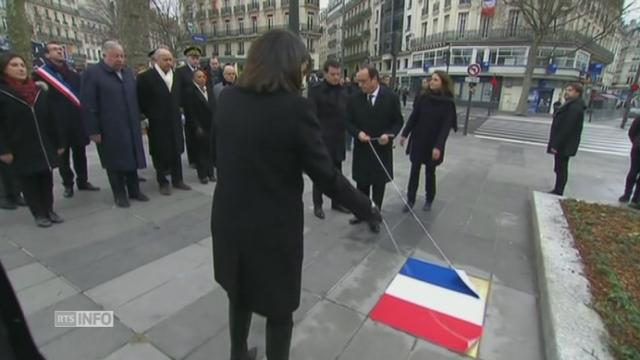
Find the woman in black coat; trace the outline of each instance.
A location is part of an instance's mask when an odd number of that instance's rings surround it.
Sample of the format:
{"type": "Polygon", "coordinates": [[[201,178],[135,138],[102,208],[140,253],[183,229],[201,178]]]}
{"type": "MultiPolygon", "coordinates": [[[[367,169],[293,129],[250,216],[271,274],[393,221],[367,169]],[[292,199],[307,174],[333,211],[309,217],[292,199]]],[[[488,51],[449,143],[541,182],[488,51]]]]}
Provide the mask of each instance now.
{"type": "Polygon", "coordinates": [[[285,30],[271,30],[253,43],[249,52],[244,72],[235,86],[221,93],[216,114],[218,183],[214,194],[211,222],[215,279],[228,292],[232,359],[255,359],[256,349],[247,350],[247,337],[253,312],[267,317],[266,352],[268,360],[288,360],[293,323],[291,314],[299,307],[303,253],[303,172],[307,173],[323,192],[355,213],[359,218],[378,224],[381,220],[379,213],[366,196],[357,191],[334,167],[322,137],[320,127],[310,102],[300,95],[303,75],[309,60],[309,54],[299,37],[285,30]]]}
{"type": "Polygon", "coordinates": [[[28,76],[24,59],[17,54],[4,54],[0,59],[0,68],[2,72],[0,76],[0,162],[11,165],[21,184],[25,199],[38,226],[47,227],[64,221],[53,210],[53,186],[52,171],[58,164],[59,155],[63,153],[65,148],[63,131],[50,112],[47,98],[38,85],[46,87],[43,83],[36,84],[28,76]]]}
{"type": "Polygon", "coordinates": [[[457,130],[457,114],[453,97],[452,80],[445,72],[435,71],[429,82],[429,87],[417,98],[411,115],[402,133],[401,142],[403,146],[410,135],[409,142],[407,149],[412,164],[407,194],[408,206],[403,211],[408,212],[415,204],[420,173],[422,165],[425,165],[426,173],[425,189],[426,195],[426,201],[423,210],[429,211],[436,194],[436,180],[435,169],[443,162],[446,142],[451,129],[457,130]]]}
{"type": "Polygon", "coordinates": [[[197,176],[202,184],[206,184],[210,181],[217,181],[214,174],[215,156],[215,136],[214,117],[216,106],[216,102],[214,94],[211,87],[207,83],[207,79],[203,70],[196,70],[193,74],[193,79],[189,85],[184,87],[186,93],[184,97],[185,111],[185,115],[191,121],[196,137],[195,147],[197,176]]]}

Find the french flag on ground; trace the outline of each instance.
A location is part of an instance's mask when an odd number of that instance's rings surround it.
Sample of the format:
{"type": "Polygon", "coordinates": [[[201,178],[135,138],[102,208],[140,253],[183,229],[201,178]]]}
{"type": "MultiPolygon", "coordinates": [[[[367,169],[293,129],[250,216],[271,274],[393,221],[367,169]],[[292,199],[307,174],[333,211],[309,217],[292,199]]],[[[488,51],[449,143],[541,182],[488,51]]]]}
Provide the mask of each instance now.
{"type": "Polygon", "coordinates": [[[374,320],[460,353],[468,352],[480,338],[482,333],[486,299],[487,293],[479,294],[466,274],[462,271],[429,263],[413,258],[409,258],[372,311],[370,317],[374,320]]]}

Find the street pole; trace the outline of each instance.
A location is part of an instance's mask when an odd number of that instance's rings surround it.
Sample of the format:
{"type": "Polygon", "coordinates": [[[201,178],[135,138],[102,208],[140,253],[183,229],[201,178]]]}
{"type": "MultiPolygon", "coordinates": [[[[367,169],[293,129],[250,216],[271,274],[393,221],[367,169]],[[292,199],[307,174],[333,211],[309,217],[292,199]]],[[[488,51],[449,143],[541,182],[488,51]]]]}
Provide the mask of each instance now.
{"type": "Polygon", "coordinates": [[[449,71],[450,64],[451,50],[451,44],[449,41],[448,46],[448,48],[446,58],[446,72],[448,75],[449,71]]]}
{"type": "Polygon", "coordinates": [[[466,113],[464,128],[464,135],[466,136],[468,132],[468,128],[470,115],[471,104],[472,96],[474,91],[475,85],[475,83],[469,83],[469,92],[467,108],[466,113]]]}
{"type": "Polygon", "coordinates": [[[395,0],[391,0],[391,22],[390,26],[391,38],[391,44],[392,66],[392,70],[391,81],[390,86],[392,90],[395,88],[396,77],[396,73],[397,69],[396,68],[397,56],[395,48],[396,46],[396,39],[394,27],[394,20],[395,16],[394,11],[394,4],[395,0]]]}
{"type": "MultiPolygon", "coordinates": [[[[631,104],[631,101],[634,95],[634,91],[632,90],[631,90],[628,95],[626,101],[624,105],[623,116],[622,122],[620,126],[623,130],[625,128],[626,122],[627,122],[631,104]]],[[[637,70],[634,79],[632,86],[638,83],[640,76],[640,62],[637,66],[637,70]]]]}
{"type": "MultiPolygon", "coordinates": [[[[299,9],[300,10],[299,0],[290,0],[289,11],[289,30],[298,36],[300,33],[299,9]]],[[[303,0],[301,1],[307,1],[303,0]]],[[[276,0],[271,0],[274,1],[276,0]]]]}

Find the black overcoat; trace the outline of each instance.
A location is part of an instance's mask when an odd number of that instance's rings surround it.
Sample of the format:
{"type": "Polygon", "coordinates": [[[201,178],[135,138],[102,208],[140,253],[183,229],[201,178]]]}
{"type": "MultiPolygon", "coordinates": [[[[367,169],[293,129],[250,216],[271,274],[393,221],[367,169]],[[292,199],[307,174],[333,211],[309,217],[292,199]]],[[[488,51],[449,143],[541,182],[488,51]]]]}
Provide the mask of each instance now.
{"type": "Polygon", "coordinates": [[[50,170],[58,166],[58,160],[57,149],[66,147],[66,141],[62,128],[52,115],[46,91],[39,89],[33,108],[6,84],[0,84],[0,154],[12,153],[14,158],[12,165],[13,171],[18,174],[30,174],[50,170]]]}
{"type": "Polygon", "coordinates": [[[455,104],[453,98],[431,94],[424,94],[416,99],[413,110],[405,127],[402,132],[402,137],[409,137],[409,142],[407,148],[407,152],[410,156],[410,161],[413,163],[440,165],[444,160],[445,147],[448,136],[452,128],[457,129],[457,116],[455,104]],[[434,148],[438,148],[441,153],[440,159],[435,162],[432,158],[432,152],[434,148]]]}
{"type": "Polygon", "coordinates": [[[148,135],[149,141],[149,150],[156,168],[160,168],[164,164],[172,164],[177,154],[181,154],[184,150],[184,138],[181,117],[181,84],[176,73],[173,73],[173,81],[171,91],[154,67],[137,76],[137,91],[140,110],[149,121],[148,135]]]}
{"type": "Polygon", "coordinates": [[[551,127],[547,152],[551,153],[551,149],[555,149],[560,156],[567,157],[571,157],[576,155],[579,145],[583,128],[584,114],[585,105],[583,99],[580,98],[568,101],[559,108],[557,112],[553,115],[553,121],[551,127]]]}
{"type": "Polygon", "coordinates": [[[140,114],[137,100],[135,76],[130,69],[126,68],[121,71],[122,78],[112,69],[102,61],[97,64],[89,66],[82,75],[81,98],[83,117],[89,135],[102,135],[102,142],[97,147],[103,168],[115,171],[132,171],[146,167],[146,161],[141,133],[140,114]]]}
{"type": "Polygon", "coordinates": [[[218,181],[215,190],[212,209],[212,236],[215,279],[228,293],[231,298],[240,301],[253,311],[265,316],[285,316],[299,307],[303,253],[303,229],[304,209],[302,198],[304,184],[303,172],[307,173],[323,192],[353,211],[358,218],[371,219],[371,202],[335,169],[323,142],[319,125],[309,101],[294,93],[260,94],[236,87],[230,87],[221,94],[216,112],[218,181]]]}
{"type": "Polygon", "coordinates": [[[347,96],[342,85],[335,86],[323,81],[311,88],[310,87],[308,97],[314,106],[322,131],[323,139],[331,156],[337,161],[345,161],[346,137],[346,108],[347,96]]]}
{"type": "MultiPolygon", "coordinates": [[[[65,133],[68,145],[71,146],[86,146],[90,142],[84,122],[82,120],[82,113],[81,108],[77,106],[57,89],[36,73],[33,74],[34,80],[40,80],[46,82],[49,86],[47,93],[52,114],[61,125],[65,133]]],[[[46,60],[48,69],[53,69],[54,76],[68,85],[76,96],[80,97],[81,78],[79,74],[70,68],[64,76],[61,73],[57,72],[55,67],[46,60]]]]}
{"type": "MultiPolygon", "coordinates": [[[[358,138],[359,131],[363,131],[371,137],[379,137],[384,134],[390,134],[396,136],[400,131],[403,125],[403,118],[399,99],[391,90],[384,86],[380,86],[379,92],[374,106],[370,105],[366,94],[360,93],[353,96],[349,99],[347,106],[347,128],[354,138],[352,177],[357,183],[368,184],[383,184],[390,181],[368,143],[360,142],[358,138]]],[[[373,145],[392,179],[393,177],[393,140],[383,146],[374,140],[373,145]]]]}
{"type": "Polygon", "coordinates": [[[209,140],[205,142],[199,142],[199,144],[207,144],[206,152],[211,155],[213,163],[215,165],[215,126],[214,117],[216,109],[216,100],[211,87],[207,85],[207,93],[208,101],[193,82],[191,82],[191,86],[185,87],[185,97],[186,101],[184,105],[185,114],[192,122],[195,133],[198,128],[202,129],[204,134],[209,140]]]}

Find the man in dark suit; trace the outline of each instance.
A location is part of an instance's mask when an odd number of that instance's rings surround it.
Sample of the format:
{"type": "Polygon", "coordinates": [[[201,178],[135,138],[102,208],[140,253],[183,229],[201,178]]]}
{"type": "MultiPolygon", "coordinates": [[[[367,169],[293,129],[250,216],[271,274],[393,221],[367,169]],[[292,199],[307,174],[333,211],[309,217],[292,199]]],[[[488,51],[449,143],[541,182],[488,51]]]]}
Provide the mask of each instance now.
{"type": "MultiPolygon", "coordinates": [[[[201,52],[200,48],[193,46],[188,46],[183,53],[187,59],[187,63],[183,66],[176,69],[176,74],[179,79],[180,85],[180,90],[182,94],[181,102],[181,106],[185,107],[187,100],[185,99],[186,93],[186,88],[191,86],[193,81],[193,73],[199,69],[200,64],[201,52]]],[[[187,157],[190,166],[195,168],[197,163],[197,137],[193,123],[193,122],[185,113],[185,127],[184,125],[186,143],[187,157]]]]}
{"type": "MultiPolygon", "coordinates": [[[[346,121],[345,117],[347,96],[342,85],[340,84],[341,68],[339,62],[332,60],[328,60],[324,66],[324,80],[309,89],[308,98],[314,106],[321,127],[323,139],[326,145],[335,168],[337,168],[341,173],[342,163],[345,159],[345,143],[346,121]]],[[[326,218],[322,208],[323,200],[323,194],[316,184],[313,185],[313,194],[314,212],[315,216],[321,219],[326,218]]],[[[335,202],[332,202],[332,209],[345,213],[350,213],[346,208],[335,202]]]]}
{"type": "MultiPolygon", "coordinates": [[[[390,89],[381,85],[379,81],[379,74],[376,68],[371,65],[366,65],[356,74],[356,80],[362,92],[350,98],[347,105],[347,127],[349,131],[356,139],[353,151],[353,166],[352,175],[357,184],[357,188],[368,196],[372,193],[372,199],[381,210],[386,184],[393,179],[393,153],[392,140],[400,131],[403,125],[403,119],[399,99],[390,89]],[[377,159],[376,154],[381,160],[377,159]]],[[[370,223],[372,232],[380,232],[379,224],[370,223]]],[[[349,222],[356,224],[363,220],[355,218],[349,222]]]]}
{"type": "Polygon", "coordinates": [[[566,87],[564,96],[566,101],[553,116],[547,152],[554,155],[554,170],[556,174],[556,179],[554,189],[549,193],[562,196],[568,179],[568,165],[570,157],[575,156],[579,146],[583,125],[585,104],[582,99],[583,89],[582,85],[578,83],[572,83],[566,87]]]}
{"type": "Polygon", "coordinates": [[[92,191],[100,190],[88,181],[87,161],[85,148],[89,143],[89,138],[82,120],[81,107],[79,96],[81,79],[79,74],[69,67],[66,63],[63,48],[57,42],[49,42],[45,48],[45,64],[34,73],[34,80],[44,81],[49,85],[48,98],[52,108],[52,115],[63,125],[68,146],[62,155],[59,170],[63,181],[64,191],[64,197],[68,198],[74,196],[74,173],[71,167],[71,152],[73,155],[73,167],[75,171],[76,184],[79,190],[92,191]]]}
{"type": "Polygon", "coordinates": [[[141,112],[149,119],[148,135],[149,139],[149,148],[156,171],[161,194],[170,196],[171,190],[166,175],[171,173],[171,180],[174,188],[184,190],[192,189],[183,182],[181,155],[184,150],[184,144],[180,110],[181,102],[181,92],[179,80],[172,70],[173,62],[173,56],[169,50],[160,48],[154,53],[154,68],[144,72],[138,76],[137,85],[138,100],[141,112]]]}
{"type": "Polygon", "coordinates": [[[207,84],[212,88],[223,81],[223,70],[220,65],[220,61],[218,56],[214,54],[209,61],[209,62],[204,68],[207,79],[207,84]]]}

